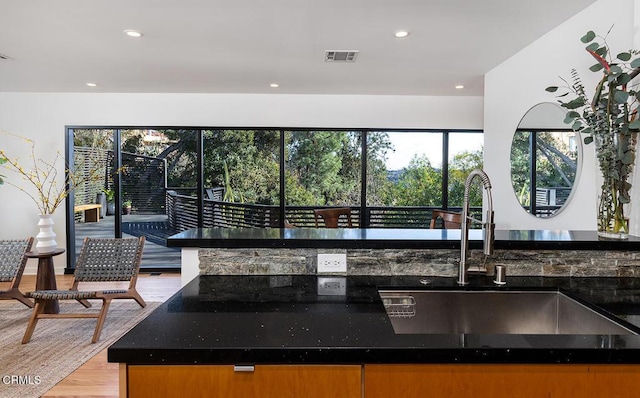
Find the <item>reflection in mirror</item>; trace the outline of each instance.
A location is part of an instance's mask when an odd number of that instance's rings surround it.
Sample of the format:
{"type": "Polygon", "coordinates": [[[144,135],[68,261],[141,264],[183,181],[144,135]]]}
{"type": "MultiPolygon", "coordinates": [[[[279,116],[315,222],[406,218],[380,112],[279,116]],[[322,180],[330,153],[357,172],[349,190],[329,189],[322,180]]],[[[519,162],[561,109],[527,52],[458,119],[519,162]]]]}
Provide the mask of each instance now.
{"type": "Polygon", "coordinates": [[[530,109],[522,119],[514,135],[511,148],[511,178],[514,191],[519,202],[526,211],[538,217],[544,218],[556,215],[567,203],[574,184],[578,167],[579,147],[580,143],[575,133],[564,122],[565,113],[558,105],[551,103],[541,103],[530,109]]]}

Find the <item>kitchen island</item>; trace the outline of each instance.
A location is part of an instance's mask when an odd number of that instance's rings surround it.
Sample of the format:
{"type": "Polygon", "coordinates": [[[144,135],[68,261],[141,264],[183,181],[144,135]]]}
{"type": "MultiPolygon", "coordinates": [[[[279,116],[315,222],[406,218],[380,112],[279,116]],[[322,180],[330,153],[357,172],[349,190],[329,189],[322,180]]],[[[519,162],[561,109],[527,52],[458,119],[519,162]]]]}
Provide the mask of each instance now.
{"type": "Polygon", "coordinates": [[[616,314],[632,333],[616,335],[414,334],[396,334],[378,292],[382,288],[409,289],[459,289],[454,278],[405,276],[325,276],[303,275],[203,276],[195,279],[109,348],[109,361],[121,363],[122,396],[173,396],[177,392],[189,396],[231,396],[260,391],[256,396],[286,396],[289,392],[306,396],[425,396],[426,391],[435,396],[447,396],[444,392],[481,396],[534,396],[543,390],[561,396],[633,396],[640,382],[640,319],[640,282],[634,278],[581,278],[507,277],[507,286],[495,287],[489,277],[472,277],[470,286],[463,289],[513,289],[560,290],[578,299],[595,305],[599,311],[616,314]]]}
{"type": "MultiPolygon", "coordinates": [[[[234,228],[193,228],[168,238],[168,247],[182,247],[182,278],[184,286],[198,275],[242,274],[313,275],[317,274],[317,256],[322,253],[346,255],[348,275],[401,275],[456,276],[460,255],[460,230],[417,229],[295,228],[282,229],[234,228]]],[[[599,240],[596,231],[542,230],[495,230],[494,255],[488,257],[490,272],[494,264],[507,264],[509,275],[560,277],[640,277],[640,239],[634,235],[623,241],[599,240]]],[[[484,261],[481,254],[483,231],[474,229],[470,231],[471,262],[476,265],[484,261]]]]}

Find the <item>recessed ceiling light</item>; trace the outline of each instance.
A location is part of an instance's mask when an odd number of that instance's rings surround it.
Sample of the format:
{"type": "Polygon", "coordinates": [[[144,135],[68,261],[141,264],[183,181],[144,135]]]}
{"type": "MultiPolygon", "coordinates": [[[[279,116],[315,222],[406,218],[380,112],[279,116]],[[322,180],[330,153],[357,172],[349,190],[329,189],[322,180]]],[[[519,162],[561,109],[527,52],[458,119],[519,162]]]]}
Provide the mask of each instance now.
{"type": "Polygon", "coordinates": [[[270,86],[272,88],[278,88],[279,86],[279,84],[277,83],[271,83],[270,86]]]}
{"type": "Polygon", "coordinates": [[[397,38],[404,38],[408,36],[409,34],[409,32],[404,30],[400,30],[395,32],[394,35],[397,38]]]}
{"type": "Polygon", "coordinates": [[[458,89],[462,89],[465,87],[462,85],[456,85],[455,88],[458,89]]]}
{"type": "Polygon", "coordinates": [[[89,82],[85,84],[87,85],[85,86],[92,87],[97,87],[98,85],[97,83],[89,82]]]}
{"type": "Polygon", "coordinates": [[[142,37],[143,35],[141,32],[133,30],[124,30],[124,32],[127,36],[134,37],[142,37]]]}

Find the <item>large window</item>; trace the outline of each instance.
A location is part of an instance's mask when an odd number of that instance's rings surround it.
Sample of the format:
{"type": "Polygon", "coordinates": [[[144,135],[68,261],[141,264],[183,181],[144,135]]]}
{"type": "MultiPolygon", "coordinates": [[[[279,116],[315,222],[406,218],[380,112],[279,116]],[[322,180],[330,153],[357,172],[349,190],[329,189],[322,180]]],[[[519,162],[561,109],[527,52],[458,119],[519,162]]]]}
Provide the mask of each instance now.
{"type": "Polygon", "coordinates": [[[203,197],[203,226],[237,227],[279,227],[280,181],[280,131],[263,129],[203,129],[203,197]]]}
{"type": "MultiPolygon", "coordinates": [[[[205,189],[218,189],[225,201],[240,203],[268,205],[278,205],[280,200],[279,196],[279,131],[273,130],[212,130],[203,130],[203,145],[204,185],[205,189]]],[[[204,193],[210,198],[211,194],[204,193]]]]}
{"type": "MultiPolygon", "coordinates": [[[[168,235],[195,227],[283,227],[287,223],[300,227],[314,226],[313,209],[332,207],[350,207],[356,227],[428,228],[431,208],[460,209],[465,178],[472,169],[482,167],[482,134],[478,131],[265,129],[167,128],[69,128],[68,135],[71,155],[81,157],[83,147],[99,147],[103,149],[105,170],[103,178],[75,195],[76,204],[98,201],[97,194],[109,194],[107,202],[115,206],[104,221],[115,212],[112,223],[86,223],[76,217],[77,238],[93,234],[98,226],[110,226],[107,236],[146,235],[149,241],[161,245],[168,235]],[[130,212],[121,211],[122,204],[132,203],[130,212]]],[[[481,206],[481,192],[472,194],[471,206],[481,206]]]]}
{"type": "MultiPolygon", "coordinates": [[[[483,134],[463,132],[452,132],[448,134],[448,169],[447,197],[447,206],[450,208],[461,208],[463,204],[464,190],[464,185],[467,177],[472,170],[477,169],[481,169],[483,165],[483,134]]],[[[470,206],[482,206],[482,191],[478,185],[474,185],[470,193],[470,206]]]]}
{"type": "Polygon", "coordinates": [[[443,175],[442,170],[443,134],[434,132],[378,131],[368,133],[368,173],[367,196],[367,203],[372,206],[425,206],[442,207],[444,203],[442,193],[442,187],[443,175]]]}
{"type": "MultiPolygon", "coordinates": [[[[475,168],[482,168],[482,149],[483,135],[477,132],[425,131],[372,131],[367,133],[367,167],[366,200],[367,206],[365,224],[370,227],[419,228],[428,226],[430,219],[430,210],[436,208],[459,210],[462,205],[464,182],[469,172],[475,168]]],[[[471,206],[481,206],[481,192],[474,190],[470,202],[471,206]]]]}
{"type": "Polygon", "coordinates": [[[361,195],[361,173],[362,155],[361,151],[362,133],[358,131],[285,131],[286,152],[285,159],[285,203],[289,206],[359,206],[361,195]]]}
{"type": "MultiPolygon", "coordinates": [[[[482,167],[483,151],[483,135],[476,132],[422,131],[377,131],[368,133],[367,200],[368,206],[423,206],[435,208],[460,208],[462,203],[465,179],[471,170],[482,167]]],[[[474,193],[471,198],[471,206],[481,206],[481,194],[474,193]]]]}
{"type": "Polygon", "coordinates": [[[167,227],[180,194],[194,195],[197,185],[197,153],[196,140],[199,130],[137,129],[104,128],[100,129],[69,128],[67,132],[68,152],[76,169],[86,163],[87,156],[92,156],[92,161],[102,165],[103,171],[98,178],[94,178],[75,191],[72,200],[68,200],[69,240],[67,246],[68,254],[68,268],[74,268],[75,257],[85,237],[112,237],[145,236],[146,240],[141,266],[145,270],[174,268],[179,265],[180,254],[178,250],[166,247],[166,237],[174,233],[167,227]],[[89,219],[81,212],[74,211],[79,205],[100,204],[99,220],[89,219]],[[166,205],[172,203],[173,207],[166,205]]]}

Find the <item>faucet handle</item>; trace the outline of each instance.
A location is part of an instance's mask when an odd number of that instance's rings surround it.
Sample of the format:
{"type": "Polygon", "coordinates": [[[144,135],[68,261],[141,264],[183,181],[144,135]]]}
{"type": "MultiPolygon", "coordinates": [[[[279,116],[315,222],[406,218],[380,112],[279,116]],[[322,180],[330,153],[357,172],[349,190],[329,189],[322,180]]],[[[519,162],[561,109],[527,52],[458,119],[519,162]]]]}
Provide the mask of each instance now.
{"type": "Polygon", "coordinates": [[[487,215],[486,220],[484,227],[484,238],[483,249],[485,255],[492,255],[494,250],[494,237],[495,233],[494,212],[492,211],[487,211],[487,215]]]}

